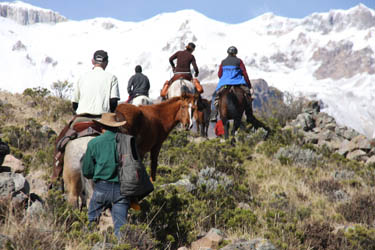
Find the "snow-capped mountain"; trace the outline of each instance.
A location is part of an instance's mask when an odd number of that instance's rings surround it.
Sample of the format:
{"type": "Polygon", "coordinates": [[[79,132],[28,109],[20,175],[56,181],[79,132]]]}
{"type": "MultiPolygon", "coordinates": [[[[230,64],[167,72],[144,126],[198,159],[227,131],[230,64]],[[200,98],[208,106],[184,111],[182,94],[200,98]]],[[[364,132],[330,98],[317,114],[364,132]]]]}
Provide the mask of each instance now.
{"type": "Polygon", "coordinates": [[[25,25],[37,23],[55,23],[64,21],[68,20],[66,18],[51,10],[44,9],[36,7],[26,3],[20,1],[10,2],[0,2],[0,16],[8,18],[13,20],[20,24],[25,25]]]}
{"type": "MultiPolygon", "coordinates": [[[[285,18],[268,13],[240,24],[228,24],[210,19],[194,10],[185,10],[172,13],[163,13],[142,22],[125,22],[109,18],[98,18],[81,21],[69,21],[53,23],[39,23],[31,25],[22,25],[8,18],[0,17],[0,75],[0,88],[14,92],[22,92],[25,88],[41,86],[49,88],[53,81],[62,80],[76,81],[81,74],[91,69],[91,60],[94,50],[105,49],[109,55],[109,65],[106,70],[119,77],[121,100],[127,99],[126,87],[128,79],[134,72],[134,67],[141,63],[144,73],[151,79],[151,97],[158,96],[164,81],[170,78],[172,74],[168,59],[176,50],[183,49],[187,42],[194,41],[197,47],[194,53],[200,72],[199,78],[202,83],[214,83],[218,81],[217,72],[220,61],[226,57],[226,49],[233,44],[239,49],[238,56],[243,59],[251,79],[264,78],[268,84],[281,90],[321,100],[324,105],[324,111],[335,117],[338,123],[349,126],[370,137],[375,137],[375,12],[361,4],[348,10],[333,10],[327,13],[315,13],[302,19],[285,18]]],[[[29,6],[29,10],[43,12],[47,10],[29,6]]]]}

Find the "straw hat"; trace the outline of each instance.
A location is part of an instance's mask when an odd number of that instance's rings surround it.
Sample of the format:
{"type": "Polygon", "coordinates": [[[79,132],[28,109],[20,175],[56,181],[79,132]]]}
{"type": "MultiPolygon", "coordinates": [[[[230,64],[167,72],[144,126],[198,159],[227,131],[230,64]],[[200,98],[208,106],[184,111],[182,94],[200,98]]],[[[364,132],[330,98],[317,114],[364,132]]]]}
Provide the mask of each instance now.
{"type": "Polygon", "coordinates": [[[95,122],[105,126],[112,127],[118,127],[122,126],[128,122],[124,121],[120,122],[116,120],[116,114],[114,113],[103,113],[100,120],[92,120],[95,122]]]}

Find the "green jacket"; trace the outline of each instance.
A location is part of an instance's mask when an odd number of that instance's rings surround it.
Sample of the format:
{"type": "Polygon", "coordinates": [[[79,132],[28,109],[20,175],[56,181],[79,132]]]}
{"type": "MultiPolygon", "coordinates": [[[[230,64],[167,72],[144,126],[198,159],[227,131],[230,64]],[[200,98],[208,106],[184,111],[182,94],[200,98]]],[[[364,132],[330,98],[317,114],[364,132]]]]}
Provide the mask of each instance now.
{"type": "Polygon", "coordinates": [[[119,182],[118,175],[117,164],[118,166],[118,157],[116,149],[116,133],[110,131],[106,131],[105,133],[89,141],[87,148],[86,153],[83,160],[83,164],[82,171],[84,176],[89,179],[98,180],[103,180],[113,182],[119,182]]]}

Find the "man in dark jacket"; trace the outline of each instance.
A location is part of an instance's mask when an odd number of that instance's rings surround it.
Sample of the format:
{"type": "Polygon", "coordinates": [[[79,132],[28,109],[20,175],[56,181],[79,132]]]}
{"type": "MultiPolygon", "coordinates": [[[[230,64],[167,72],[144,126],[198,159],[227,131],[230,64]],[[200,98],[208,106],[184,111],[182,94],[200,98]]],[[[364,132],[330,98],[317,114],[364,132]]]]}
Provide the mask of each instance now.
{"type": "Polygon", "coordinates": [[[247,117],[247,121],[250,122],[250,118],[252,117],[252,110],[251,87],[251,83],[247,74],[246,68],[241,59],[236,56],[238,52],[237,47],[232,46],[227,49],[228,56],[221,62],[218,73],[218,77],[220,78],[218,85],[215,90],[212,96],[211,107],[211,114],[210,119],[212,122],[216,122],[218,113],[217,108],[215,104],[215,99],[218,91],[222,86],[227,85],[239,85],[245,90],[247,99],[247,104],[245,107],[245,113],[247,117]]]}
{"type": "Polygon", "coordinates": [[[138,96],[142,95],[149,96],[149,93],[150,85],[148,77],[142,73],[142,67],[138,64],[135,68],[135,75],[132,76],[129,80],[127,89],[129,96],[128,102],[131,102],[132,99],[138,96]]]}
{"type": "Polygon", "coordinates": [[[196,62],[195,58],[192,54],[196,47],[194,43],[190,42],[186,47],[186,49],[182,51],[179,51],[172,55],[169,59],[170,64],[174,73],[174,76],[168,81],[166,81],[161,92],[161,97],[165,97],[167,93],[168,87],[176,80],[180,78],[187,79],[185,80],[191,81],[193,77],[192,77],[190,65],[193,65],[194,71],[195,72],[194,77],[197,78],[199,74],[199,71],[196,62]],[[177,65],[175,65],[174,60],[176,60],[177,58],[177,65]]]}

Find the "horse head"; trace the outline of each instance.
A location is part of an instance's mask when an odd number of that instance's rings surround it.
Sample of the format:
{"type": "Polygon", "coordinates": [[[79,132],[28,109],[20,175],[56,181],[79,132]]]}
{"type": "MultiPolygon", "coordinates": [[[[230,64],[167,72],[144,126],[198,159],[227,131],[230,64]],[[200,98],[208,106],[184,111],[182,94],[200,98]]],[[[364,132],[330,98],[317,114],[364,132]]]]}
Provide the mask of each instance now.
{"type": "Polygon", "coordinates": [[[197,103],[199,96],[199,94],[191,94],[184,92],[181,95],[181,103],[180,108],[178,112],[178,116],[179,120],[182,125],[183,128],[187,130],[191,129],[195,121],[195,119],[193,115],[194,111],[197,107],[197,103]]]}

